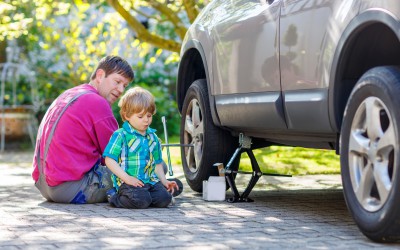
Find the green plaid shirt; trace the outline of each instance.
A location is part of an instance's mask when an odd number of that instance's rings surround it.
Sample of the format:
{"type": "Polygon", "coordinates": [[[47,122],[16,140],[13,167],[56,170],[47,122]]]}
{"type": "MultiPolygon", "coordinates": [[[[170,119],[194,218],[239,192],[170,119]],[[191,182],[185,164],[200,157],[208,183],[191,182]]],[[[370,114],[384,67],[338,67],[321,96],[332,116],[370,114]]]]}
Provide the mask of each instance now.
{"type": "MultiPolygon", "coordinates": [[[[109,143],[107,145],[103,154],[103,157],[109,157],[115,160],[128,175],[135,177],[144,183],[148,183],[153,185],[159,181],[159,180],[155,173],[155,165],[162,162],[161,144],[156,134],[155,135],[156,130],[148,128],[145,135],[143,136],[130,125],[128,121],[125,121],[122,127],[114,132],[110,139],[109,143]]],[[[122,182],[117,176],[113,175],[112,176],[114,187],[118,189],[122,183],[122,182]]]]}

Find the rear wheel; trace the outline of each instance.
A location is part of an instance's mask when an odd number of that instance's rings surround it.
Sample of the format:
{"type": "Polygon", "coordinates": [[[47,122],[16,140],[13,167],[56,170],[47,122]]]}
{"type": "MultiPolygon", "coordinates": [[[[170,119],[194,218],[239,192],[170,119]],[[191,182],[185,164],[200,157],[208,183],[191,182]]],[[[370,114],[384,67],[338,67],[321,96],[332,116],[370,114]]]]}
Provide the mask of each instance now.
{"type": "Polygon", "coordinates": [[[357,225],[366,236],[373,240],[383,242],[400,241],[400,173],[399,169],[400,151],[399,135],[400,115],[400,70],[396,67],[377,67],[364,74],[355,87],[348,101],[342,126],[340,151],[341,159],[341,170],[344,193],[347,205],[357,225]]]}
{"type": "MultiPolygon", "coordinates": [[[[217,168],[212,165],[219,162],[226,164],[232,155],[239,142],[226,131],[214,125],[212,120],[206,80],[200,79],[192,83],[186,94],[183,106],[181,122],[180,139],[182,144],[193,144],[195,147],[181,147],[181,153],[183,168],[186,179],[189,185],[194,191],[201,192],[203,180],[207,180],[210,175],[218,175],[217,168]]],[[[239,161],[235,161],[230,168],[237,170],[239,161]]]]}

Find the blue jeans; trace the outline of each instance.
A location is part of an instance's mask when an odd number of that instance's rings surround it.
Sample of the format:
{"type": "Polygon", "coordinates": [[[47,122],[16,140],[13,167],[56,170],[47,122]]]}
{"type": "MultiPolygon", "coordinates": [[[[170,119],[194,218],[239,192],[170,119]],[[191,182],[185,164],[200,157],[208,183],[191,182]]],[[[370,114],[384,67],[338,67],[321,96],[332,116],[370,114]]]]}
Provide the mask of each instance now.
{"type": "Polygon", "coordinates": [[[106,191],[112,187],[111,174],[110,170],[106,166],[102,166],[99,161],[90,171],[86,173],[84,177],[81,181],[81,187],[79,191],[70,203],[77,204],[98,203],[103,202],[107,202],[106,191]]]}
{"type": "Polygon", "coordinates": [[[166,189],[161,182],[157,182],[155,185],[146,184],[142,187],[135,187],[124,183],[120,187],[117,194],[111,197],[110,204],[116,207],[123,208],[143,209],[150,207],[156,207],[161,208],[166,207],[171,203],[172,196],[166,189]]]}
{"type": "Polygon", "coordinates": [[[98,163],[88,172],[84,176],[81,180],[69,181],[56,186],[49,186],[47,185],[44,174],[40,174],[39,180],[34,184],[40,191],[43,196],[49,201],[60,203],[66,203],[81,204],[105,202],[107,201],[106,191],[112,187],[111,176],[111,172],[105,167],[98,163]]]}

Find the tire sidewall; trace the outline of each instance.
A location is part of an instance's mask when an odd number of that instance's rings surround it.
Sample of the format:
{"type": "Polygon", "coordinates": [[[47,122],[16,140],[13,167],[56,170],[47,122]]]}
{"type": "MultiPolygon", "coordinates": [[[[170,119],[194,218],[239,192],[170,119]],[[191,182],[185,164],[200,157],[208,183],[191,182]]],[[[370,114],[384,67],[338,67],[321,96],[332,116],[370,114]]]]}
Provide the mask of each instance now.
{"type": "Polygon", "coordinates": [[[207,144],[210,136],[209,133],[213,132],[206,129],[206,124],[212,123],[209,107],[208,93],[204,91],[204,84],[206,84],[205,80],[201,79],[203,80],[198,80],[192,83],[188,90],[184,100],[183,105],[181,123],[181,129],[180,136],[182,145],[184,142],[184,133],[186,115],[188,108],[190,102],[195,99],[197,100],[200,106],[203,122],[204,129],[203,146],[203,151],[202,156],[195,172],[190,170],[186,160],[184,158],[185,152],[183,147],[181,151],[183,170],[187,181],[189,185],[193,190],[198,191],[202,191],[202,180],[206,180],[211,175],[217,175],[217,168],[213,169],[211,166],[205,169],[201,169],[203,162],[207,162],[207,154],[204,149],[208,147],[207,144]]]}
{"type": "Polygon", "coordinates": [[[362,102],[369,97],[377,97],[384,103],[391,118],[396,135],[397,145],[399,145],[399,124],[400,114],[398,110],[400,103],[398,99],[400,95],[399,81],[391,72],[384,68],[377,68],[367,72],[359,81],[350,96],[345,112],[344,120],[342,125],[340,146],[341,164],[341,173],[345,198],[348,207],[356,223],[362,232],[374,240],[380,240],[381,236],[394,221],[398,216],[400,205],[399,178],[399,158],[400,160],[399,146],[395,147],[394,156],[395,160],[392,181],[392,188],[385,204],[377,212],[370,212],[364,209],[358,201],[355,195],[352,184],[349,169],[349,140],[352,123],[354,115],[362,102]]]}

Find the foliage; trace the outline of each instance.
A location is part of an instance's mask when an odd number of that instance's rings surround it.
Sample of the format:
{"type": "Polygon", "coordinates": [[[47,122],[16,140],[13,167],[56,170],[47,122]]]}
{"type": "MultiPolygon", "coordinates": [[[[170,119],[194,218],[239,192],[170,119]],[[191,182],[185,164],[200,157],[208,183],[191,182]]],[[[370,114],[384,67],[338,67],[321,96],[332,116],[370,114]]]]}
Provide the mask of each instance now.
{"type": "MultiPolygon", "coordinates": [[[[176,68],[179,58],[178,53],[165,50],[165,47],[152,41],[173,41],[179,46],[187,27],[204,4],[204,1],[168,1],[167,5],[164,1],[111,1],[101,0],[90,3],[78,0],[72,1],[53,1],[5,0],[0,5],[0,43],[12,39],[17,39],[19,46],[23,48],[23,60],[28,62],[37,77],[37,81],[41,96],[45,105],[42,109],[43,113],[49,104],[63,91],[75,85],[87,82],[99,58],[109,54],[117,54],[127,59],[133,66],[136,75],[134,84],[145,85],[155,94],[159,111],[157,115],[165,115],[170,122],[168,128],[171,134],[177,133],[179,125],[176,109],[175,98],[175,82],[176,68]],[[139,32],[137,28],[132,27],[131,22],[125,22],[127,15],[121,17],[122,9],[114,10],[115,6],[121,6],[128,11],[130,18],[136,20],[141,28],[146,29],[139,32]],[[164,40],[153,40],[154,37],[163,37],[164,40]]],[[[160,130],[159,125],[155,122],[156,129],[160,130]]]]}
{"type": "Polygon", "coordinates": [[[153,45],[158,48],[164,49],[175,52],[180,52],[181,41],[183,40],[189,23],[193,23],[199,12],[208,2],[207,0],[201,0],[197,1],[193,0],[179,0],[175,1],[163,0],[139,0],[135,1],[123,0],[106,0],[121,16],[135,33],[139,40],[153,45]],[[140,20],[141,17],[145,17],[150,22],[154,22],[161,26],[169,26],[168,30],[173,31],[169,36],[161,35],[153,30],[149,30],[140,20]]]}
{"type": "Polygon", "coordinates": [[[31,86],[29,81],[30,80],[25,77],[21,77],[21,78],[15,86],[15,89],[13,89],[13,83],[12,83],[8,81],[5,82],[4,93],[5,93],[3,103],[5,106],[20,105],[29,105],[33,103],[31,92],[31,86]],[[14,90],[15,92],[15,97],[14,94],[14,90]]]}
{"type": "MultiPolygon", "coordinates": [[[[142,75],[143,71],[137,71],[138,73],[132,86],[140,86],[149,90],[155,97],[157,110],[152,123],[151,127],[157,130],[158,135],[164,142],[164,131],[162,122],[160,117],[165,116],[167,123],[167,130],[168,136],[175,135],[179,135],[179,123],[180,121],[179,114],[177,111],[177,105],[174,97],[167,89],[171,84],[168,83],[168,81],[173,81],[173,78],[164,78],[164,75],[159,74],[157,71],[150,71],[153,73],[151,75],[143,77],[142,75]],[[156,84],[160,81],[164,81],[164,85],[156,84]]],[[[119,108],[116,102],[113,106],[114,115],[116,116],[118,121],[121,126],[122,124],[122,120],[119,113],[119,108]]]]}

